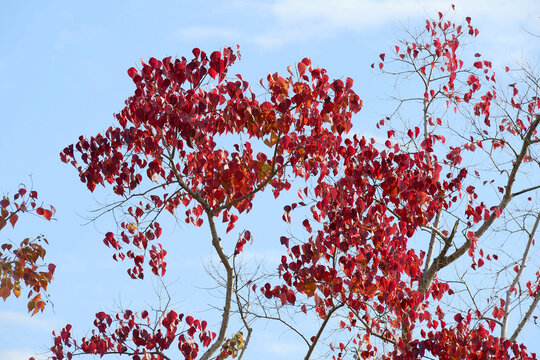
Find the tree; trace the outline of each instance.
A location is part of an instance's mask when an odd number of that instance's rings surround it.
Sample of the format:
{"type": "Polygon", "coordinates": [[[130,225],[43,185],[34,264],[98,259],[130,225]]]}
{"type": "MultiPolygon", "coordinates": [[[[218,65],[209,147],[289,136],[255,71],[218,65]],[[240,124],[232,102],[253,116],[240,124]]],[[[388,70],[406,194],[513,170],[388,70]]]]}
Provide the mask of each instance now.
{"type": "MultiPolygon", "coordinates": [[[[46,303],[41,296],[46,294],[47,288],[53,277],[55,265],[43,263],[46,251],[42,243],[48,244],[47,239],[40,235],[33,239],[26,238],[15,248],[13,243],[5,243],[0,246],[0,296],[5,301],[10,295],[14,295],[18,298],[21,294],[23,285],[29,289],[27,296],[29,300],[27,304],[28,310],[33,315],[44,310],[46,303]]],[[[50,221],[55,212],[54,207],[46,208],[37,204],[38,195],[36,191],[27,191],[25,187],[21,187],[12,199],[6,196],[0,201],[0,230],[4,228],[9,222],[14,228],[21,213],[34,213],[50,221]]]]}
{"type": "Polygon", "coordinates": [[[525,78],[511,85],[509,97],[497,89],[491,63],[476,53],[469,68],[459,44],[478,35],[469,18],[460,27],[439,14],[438,20],[428,20],[423,31],[396,47],[392,63],[381,53],[379,69],[404,79],[416,79],[420,94],[400,99],[400,106],[420,100],[422,111],[416,122],[399,128],[397,111],[379,124],[390,124],[384,144],[349,133],[354,115],[363,107],[350,78],[331,80],[325,69],[315,67],[308,58],[289,68],[287,77],[272,73],[261,83],[267,94],[262,101],[242,77],[228,78],[229,67],[240,57],[231,47],[209,54],[194,48],[192,59],[152,58],[139,69],[127,70],[137,89],[116,118],[118,124],[91,138],[82,137],[61,152],[62,161],[73,165],[91,192],[99,185],[110,187],[119,199],[105,210],[122,209],[119,232],[107,232],[103,243],[114,250],[113,259],[134,262],[128,273],[132,279],[143,278],[146,266],[158,278],[166,274],[166,252],[158,240],[163,230],[158,221],[164,212],[185,212],[185,221],[197,227],[207,226],[221,267],[224,298],[219,329],[209,330],[205,321],[166,307],[156,312],[126,310],[115,315],[98,312],[91,335],[75,341],[70,324],[55,335],[52,358],[58,360],[78,354],[122,354],[131,359],[171,359],[174,347],[187,359],[221,359],[243,356],[252,334],[251,324],[258,318],[275,319],[295,332],[306,344],[306,360],[328,340],[329,358],[437,359],[535,359],[516,339],[534,312],[540,298],[540,271],[526,269],[539,219],[537,185],[526,186],[528,171],[538,171],[538,76],[520,69],[525,78]],[[230,253],[224,249],[237,220],[252,210],[255,196],[270,189],[276,199],[294,187],[299,199],[284,207],[284,222],[301,221],[308,239],[284,235],[280,240],[286,251],[277,270],[278,279],[270,281],[243,277],[236,260],[246,243],[253,240],[249,229],[241,232],[230,253]],[[303,333],[284,318],[279,309],[291,309],[295,317],[315,316],[318,327],[314,333],[303,333]],[[486,253],[483,249],[504,231],[526,242],[523,250],[502,241],[498,253],[486,253]],[[493,281],[487,289],[468,280],[476,272],[493,281]],[[235,317],[244,329],[231,333],[229,323],[235,317]],[[490,290],[487,305],[476,300],[490,290]],[[515,324],[508,320],[523,307],[515,324]],[[227,224],[222,232],[217,220],[227,224]],[[510,281],[501,280],[501,274],[510,276],[510,281]]]}

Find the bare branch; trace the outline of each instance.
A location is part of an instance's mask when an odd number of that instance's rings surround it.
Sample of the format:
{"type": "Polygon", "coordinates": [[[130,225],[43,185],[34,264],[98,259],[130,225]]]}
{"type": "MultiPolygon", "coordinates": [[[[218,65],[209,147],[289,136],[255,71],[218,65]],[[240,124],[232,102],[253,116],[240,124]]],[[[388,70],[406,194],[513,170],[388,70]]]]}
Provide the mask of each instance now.
{"type": "Polygon", "coordinates": [[[540,185],[536,185],[538,186],[535,186],[525,189],[519,191],[514,193],[510,196],[515,197],[517,196],[528,192],[531,191],[538,189],[540,189],[540,185]]]}
{"type": "MultiPolygon", "coordinates": [[[[531,138],[535,132],[540,122],[540,115],[537,115],[535,120],[528,129],[526,135],[523,140],[521,150],[513,165],[512,169],[507,180],[505,192],[497,207],[500,211],[504,210],[512,198],[512,188],[514,183],[520,166],[527,153],[529,147],[531,143],[531,138]]],[[[467,237],[465,243],[461,246],[453,253],[447,256],[442,251],[430,267],[426,274],[426,290],[437,272],[462,256],[471,247],[471,240],[467,237]]],[[[481,226],[475,231],[474,236],[479,239],[490,227],[497,218],[499,216],[493,211],[489,218],[483,222],[481,226]]]]}
{"type": "Polygon", "coordinates": [[[435,248],[436,235],[438,235],[444,238],[444,235],[438,229],[440,222],[442,211],[443,210],[439,210],[437,213],[434,223],[433,227],[430,227],[431,232],[432,231],[430,240],[424,269],[424,274],[428,269],[431,264],[433,258],[434,246],[435,248]]]}
{"type": "Polygon", "coordinates": [[[537,306],[540,301],[540,290],[536,295],[527,312],[512,335],[509,340],[513,342],[515,342],[517,337],[520,333],[525,325],[529,320],[537,306]]]}
{"type": "Polygon", "coordinates": [[[218,255],[222,264],[225,268],[227,281],[226,285],[225,304],[223,309],[221,327],[217,338],[215,341],[201,357],[201,360],[208,360],[216,352],[226,339],[226,332],[229,324],[231,308],[233,287],[234,273],[233,269],[221,245],[221,240],[218,235],[217,232],[213,217],[214,215],[212,211],[207,211],[207,215],[212,237],[212,244],[218,255]]]}
{"type": "MultiPolygon", "coordinates": [[[[247,335],[241,351],[239,355],[238,360],[242,359],[251,338],[253,328],[248,324],[241,302],[238,285],[238,274],[234,280],[234,291],[237,305],[240,316],[243,323],[247,331],[247,335]]],[[[233,259],[233,267],[236,268],[236,255],[233,259]]]]}
{"type": "Polygon", "coordinates": [[[510,311],[510,305],[511,295],[519,281],[522,275],[524,269],[526,265],[530,249],[533,242],[534,236],[537,230],[538,226],[540,222],[540,211],[537,215],[536,220],[534,224],[528,239],[526,247],[522,257],[520,267],[512,283],[506,293],[504,316],[502,321],[501,332],[501,338],[506,338],[507,333],[508,319],[510,311]]]}
{"type": "Polygon", "coordinates": [[[335,306],[328,312],[315,337],[309,348],[304,360],[308,360],[309,359],[323,332],[325,328],[333,313],[340,308],[344,306],[344,304],[340,304],[340,305],[335,306]]]}

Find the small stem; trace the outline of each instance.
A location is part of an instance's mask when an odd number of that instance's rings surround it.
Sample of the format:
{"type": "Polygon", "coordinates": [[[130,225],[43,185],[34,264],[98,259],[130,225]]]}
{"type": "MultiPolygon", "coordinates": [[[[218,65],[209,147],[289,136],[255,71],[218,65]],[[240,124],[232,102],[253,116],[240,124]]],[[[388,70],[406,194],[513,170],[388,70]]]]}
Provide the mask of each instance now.
{"type": "Polygon", "coordinates": [[[335,306],[329,311],[319,329],[312,343],[309,347],[308,351],[304,359],[305,360],[309,360],[310,357],[327,324],[330,319],[330,318],[334,312],[343,306],[343,304],[339,304],[341,305],[335,306]]]}
{"type": "Polygon", "coordinates": [[[506,338],[507,334],[508,316],[509,318],[511,295],[513,290],[518,283],[521,277],[527,261],[529,252],[533,241],[534,236],[537,230],[538,226],[540,222],[540,211],[537,216],[531,232],[529,236],[525,250],[523,254],[520,267],[510,287],[506,293],[505,303],[504,316],[502,320],[501,331],[501,338],[506,338]]]}
{"type": "Polygon", "coordinates": [[[536,308],[540,300],[540,292],[539,290],[535,297],[527,312],[512,335],[509,340],[513,342],[515,342],[517,337],[520,333],[525,325],[528,321],[532,315],[532,314],[536,308]]]}
{"type": "MultiPolygon", "coordinates": [[[[239,355],[238,360],[242,360],[243,356],[251,338],[252,333],[252,329],[249,325],[246,318],[246,314],[244,312],[241,304],[241,300],[239,295],[238,284],[238,275],[236,274],[234,281],[234,291],[238,308],[239,313],[243,323],[247,331],[247,335],[245,340],[241,351],[239,355]]],[[[236,257],[233,257],[233,268],[236,269],[236,257]]],[[[249,307],[249,301],[248,304],[249,307]]]]}

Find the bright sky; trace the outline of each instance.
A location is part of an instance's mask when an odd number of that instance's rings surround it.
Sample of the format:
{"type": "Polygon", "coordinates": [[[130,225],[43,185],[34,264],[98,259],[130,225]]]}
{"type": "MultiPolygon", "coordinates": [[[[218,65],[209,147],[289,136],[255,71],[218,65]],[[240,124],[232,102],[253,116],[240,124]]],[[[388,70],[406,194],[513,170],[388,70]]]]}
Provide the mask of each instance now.
{"type": "MultiPolygon", "coordinates": [[[[91,196],[72,167],[61,163],[58,156],[63,147],[76,141],[80,134],[93,135],[106,129],[134,88],[125,70],[138,65],[140,58],[191,55],[191,48],[198,47],[209,53],[224,46],[240,45],[242,59],[229,73],[239,73],[254,85],[269,73],[286,71],[287,66],[309,56],[317,65],[327,68],[331,77],[353,77],[356,90],[366,106],[355,120],[356,131],[372,134],[375,122],[386,114],[388,106],[380,99],[392,93],[392,83],[375,74],[369,65],[401,38],[403,27],[422,27],[426,17],[448,9],[451,2],[435,0],[371,0],[163,1],[4,1],[0,2],[0,155],[0,194],[13,193],[20,183],[33,184],[43,201],[53,204],[57,208],[56,220],[49,224],[30,217],[22,218],[15,231],[3,229],[0,242],[17,241],[43,232],[51,242],[46,259],[58,266],[51,289],[52,304],[44,313],[29,318],[23,300],[0,301],[0,360],[23,360],[51,346],[51,330],[71,323],[80,336],[89,329],[94,312],[129,307],[136,309],[156,302],[155,281],[136,282],[127,278],[124,265],[113,262],[112,254],[101,242],[106,231],[113,230],[110,219],[83,226],[98,202],[112,200],[107,191],[98,190],[91,196]]],[[[537,64],[540,57],[540,40],[529,33],[540,35],[540,2],[533,0],[455,0],[457,23],[469,15],[481,33],[473,48],[494,62],[496,71],[514,60],[531,59],[537,64]]],[[[210,253],[207,233],[194,232],[188,225],[178,225],[164,230],[170,266],[165,281],[170,283],[178,309],[191,311],[194,316],[216,322],[217,317],[206,304],[221,304],[221,298],[212,298],[202,287],[214,285],[202,269],[210,253]]],[[[273,264],[281,247],[272,245],[286,230],[280,221],[282,205],[260,201],[262,209],[237,227],[254,229],[256,242],[248,251],[268,264],[273,264]],[[275,221],[272,227],[267,221],[272,215],[275,221]]],[[[261,359],[296,359],[301,349],[289,334],[283,334],[271,327],[261,327],[250,352],[261,359]]],[[[530,349],[540,353],[540,345],[529,332],[523,339],[530,349]]]]}

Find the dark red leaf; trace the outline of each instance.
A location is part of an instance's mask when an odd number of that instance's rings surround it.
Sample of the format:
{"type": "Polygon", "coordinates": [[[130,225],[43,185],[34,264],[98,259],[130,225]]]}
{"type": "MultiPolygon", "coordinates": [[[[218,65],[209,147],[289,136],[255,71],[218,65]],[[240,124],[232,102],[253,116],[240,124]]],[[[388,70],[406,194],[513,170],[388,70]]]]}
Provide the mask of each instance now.
{"type": "Polygon", "coordinates": [[[9,221],[11,224],[14,229],[14,227],[18,219],[18,215],[14,213],[12,213],[9,219],[9,221]]]}

